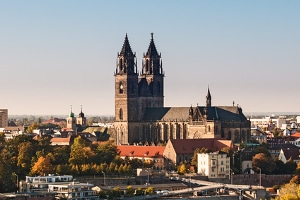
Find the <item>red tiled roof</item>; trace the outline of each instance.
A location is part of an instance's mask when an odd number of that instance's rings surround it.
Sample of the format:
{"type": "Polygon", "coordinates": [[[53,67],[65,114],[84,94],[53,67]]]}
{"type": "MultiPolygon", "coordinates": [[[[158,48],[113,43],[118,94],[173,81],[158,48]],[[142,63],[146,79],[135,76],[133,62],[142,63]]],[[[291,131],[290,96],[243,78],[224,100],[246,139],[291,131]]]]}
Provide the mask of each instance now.
{"type": "Polygon", "coordinates": [[[297,139],[300,138],[300,132],[295,132],[297,133],[295,133],[290,136],[297,139]]]}
{"type": "Polygon", "coordinates": [[[211,138],[207,139],[171,139],[170,142],[172,143],[173,147],[176,152],[177,155],[184,154],[193,154],[196,148],[206,148],[212,151],[218,151],[225,147],[228,147],[233,148],[233,144],[231,140],[209,139],[211,138]]]}
{"type": "Polygon", "coordinates": [[[138,146],[124,145],[121,145],[117,146],[118,151],[119,150],[121,158],[126,156],[131,157],[162,157],[165,147],[163,146],[138,146]]]}

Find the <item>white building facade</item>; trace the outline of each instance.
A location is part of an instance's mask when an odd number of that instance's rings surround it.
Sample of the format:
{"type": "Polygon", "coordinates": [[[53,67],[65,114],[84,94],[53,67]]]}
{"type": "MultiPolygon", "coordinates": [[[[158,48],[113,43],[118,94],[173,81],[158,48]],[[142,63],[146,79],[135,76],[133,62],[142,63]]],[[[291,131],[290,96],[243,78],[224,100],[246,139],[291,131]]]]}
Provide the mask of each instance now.
{"type": "Polygon", "coordinates": [[[208,176],[208,178],[224,178],[229,177],[230,173],[230,157],[228,157],[226,153],[217,151],[219,152],[207,153],[201,153],[197,155],[198,163],[198,172],[196,173],[206,176],[208,176]]]}

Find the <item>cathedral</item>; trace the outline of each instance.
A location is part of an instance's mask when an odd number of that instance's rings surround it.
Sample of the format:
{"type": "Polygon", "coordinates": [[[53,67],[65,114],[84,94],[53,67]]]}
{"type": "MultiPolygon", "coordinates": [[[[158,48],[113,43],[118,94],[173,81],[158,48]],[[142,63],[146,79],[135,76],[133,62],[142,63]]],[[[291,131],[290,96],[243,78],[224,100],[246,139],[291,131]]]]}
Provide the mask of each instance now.
{"type": "Polygon", "coordinates": [[[137,63],[136,54],[132,51],[127,34],[126,35],[121,51],[118,53],[115,72],[115,120],[114,125],[115,131],[114,138],[117,145],[126,144],[138,144],[147,145],[165,143],[170,139],[190,139],[211,138],[232,140],[236,144],[247,142],[250,138],[250,122],[243,113],[241,107],[233,105],[231,106],[212,106],[212,97],[208,87],[206,99],[206,105],[202,106],[172,107],[164,107],[164,72],[162,66],[161,54],[157,50],[154,41],[152,32],[150,43],[147,52],[143,55],[141,72],[137,68],[137,63]]]}

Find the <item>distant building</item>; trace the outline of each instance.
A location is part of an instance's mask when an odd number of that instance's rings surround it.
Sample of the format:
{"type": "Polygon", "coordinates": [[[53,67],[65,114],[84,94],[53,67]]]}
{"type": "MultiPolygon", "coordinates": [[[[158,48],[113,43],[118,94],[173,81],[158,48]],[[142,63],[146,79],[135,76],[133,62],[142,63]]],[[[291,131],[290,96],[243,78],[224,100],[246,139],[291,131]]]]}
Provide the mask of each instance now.
{"type": "Polygon", "coordinates": [[[8,109],[0,109],[0,128],[4,128],[8,126],[8,109]]]}
{"type": "Polygon", "coordinates": [[[197,154],[198,168],[198,172],[196,173],[206,176],[208,176],[208,178],[224,178],[229,177],[230,173],[230,158],[226,153],[219,151],[211,153],[201,153],[197,154]]]}
{"type": "Polygon", "coordinates": [[[87,126],[86,117],[85,118],[83,111],[82,113],[82,109],[81,107],[81,111],[78,116],[79,117],[75,117],[74,112],[73,114],[72,109],[71,107],[71,111],[67,119],[67,128],[71,129],[76,132],[78,131],[82,131],[87,126]]]}

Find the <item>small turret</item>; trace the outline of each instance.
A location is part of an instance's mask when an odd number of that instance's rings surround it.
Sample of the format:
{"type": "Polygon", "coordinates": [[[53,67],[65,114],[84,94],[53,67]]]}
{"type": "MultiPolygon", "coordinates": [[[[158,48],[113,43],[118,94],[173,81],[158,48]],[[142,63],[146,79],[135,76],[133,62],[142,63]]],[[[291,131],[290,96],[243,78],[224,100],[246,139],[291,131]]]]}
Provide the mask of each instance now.
{"type": "Polygon", "coordinates": [[[211,107],[211,96],[210,91],[208,86],[208,90],[206,98],[206,107],[211,107]]]}

